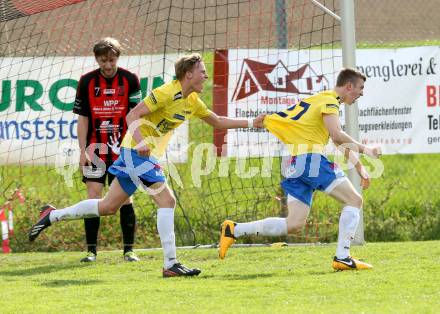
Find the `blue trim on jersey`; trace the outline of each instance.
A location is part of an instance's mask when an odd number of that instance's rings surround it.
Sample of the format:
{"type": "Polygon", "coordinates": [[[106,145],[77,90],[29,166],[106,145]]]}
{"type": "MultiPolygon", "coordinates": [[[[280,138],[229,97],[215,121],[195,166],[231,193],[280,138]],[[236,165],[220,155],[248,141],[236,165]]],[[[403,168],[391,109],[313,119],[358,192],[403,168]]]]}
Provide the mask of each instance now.
{"type": "Polygon", "coordinates": [[[173,117],[176,119],[184,121],[185,120],[185,116],[175,113],[173,117]]]}
{"type": "Polygon", "coordinates": [[[288,171],[288,177],[280,183],[286,194],[289,194],[309,206],[311,206],[313,193],[316,190],[323,191],[328,188],[333,181],[337,179],[345,176],[344,172],[334,163],[329,161],[325,156],[315,153],[309,153],[292,157],[292,161],[288,171]]]}
{"type": "Polygon", "coordinates": [[[150,157],[139,156],[135,150],[123,148],[122,147],[120,156],[107,171],[117,177],[120,184],[123,189],[128,195],[132,195],[140,184],[149,184],[157,182],[165,182],[166,180],[163,171],[156,158],[150,157]]]}

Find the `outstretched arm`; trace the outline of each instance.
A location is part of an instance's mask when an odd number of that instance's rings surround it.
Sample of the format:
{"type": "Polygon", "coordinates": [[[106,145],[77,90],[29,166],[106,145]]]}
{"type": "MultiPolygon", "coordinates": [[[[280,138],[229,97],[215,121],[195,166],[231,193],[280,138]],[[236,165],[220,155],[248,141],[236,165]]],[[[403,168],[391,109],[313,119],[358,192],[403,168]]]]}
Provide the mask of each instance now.
{"type": "Polygon", "coordinates": [[[132,110],[130,110],[126,117],[127,124],[128,130],[132,136],[136,143],[136,150],[139,155],[144,156],[149,156],[150,152],[150,148],[144,143],[144,139],[139,130],[140,122],[142,117],[151,113],[150,109],[145,105],[144,101],[139,102],[132,110]]]}
{"type": "Polygon", "coordinates": [[[79,162],[81,173],[83,170],[83,166],[87,165],[86,148],[87,136],[89,124],[89,120],[88,116],[78,115],[78,122],[77,127],[78,141],[80,152],[80,162],[79,162]]]}
{"type": "Polygon", "coordinates": [[[338,116],[334,114],[323,114],[323,120],[325,125],[334,144],[338,146],[341,145],[345,145],[352,150],[365,154],[371,157],[376,158],[380,157],[381,153],[380,147],[369,147],[358,142],[345,132],[342,129],[338,116]],[[352,148],[357,147],[354,149],[352,148]]]}
{"type": "Polygon", "coordinates": [[[246,128],[252,128],[250,127],[259,128],[263,128],[263,121],[266,114],[261,114],[254,119],[239,119],[231,118],[223,116],[219,116],[213,112],[210,112],[210,115],[201,119],[207,123],[215,128],[220,129],[246,128]]]}
{"type": "Polygon", "coordinates": [[[324,124],[329,132],[330,137],[337,148],[343,152],[346,159],[348,159],[354,166],[361,179],[361,185],[363,189],[367,189],[370,184],[370,178],[365,168],[361,162],[357,153],[363,153],[371,157],[376,158],[381,155],[381,151],[379,147],[369,147],[362,144],[352,138],[352,137],[342,130],[338,116],[333,114],[324,114],[323,117],[324,124]]]}
{"type": "Polygon", "coordinates": [[[367,189],[369,187],[371,180],[369,175],[365,168],[360,160],[359,155],[352,151],[348,148],[343,145],[339,146],[337,146],[338,150],[342,151],[344,153],[345,159],[349,161],[350,163],[354,165],[355,168],[361,179],[361,180],[360,184],[363,189],[367,189]]]}

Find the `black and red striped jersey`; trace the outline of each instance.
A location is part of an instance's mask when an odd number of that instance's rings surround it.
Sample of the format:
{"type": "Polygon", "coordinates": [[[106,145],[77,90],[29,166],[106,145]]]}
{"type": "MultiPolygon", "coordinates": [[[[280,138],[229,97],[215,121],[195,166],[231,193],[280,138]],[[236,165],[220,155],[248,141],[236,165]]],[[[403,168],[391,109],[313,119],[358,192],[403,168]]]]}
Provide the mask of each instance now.
{"type": "Polygon", "coordinates": [[[118,158],[120,143],[126,132],[127,128],[125,118],[129,110],[137,105],[140,100],[140,85],[138,77],[131,72],[122,68],[118,67],[116,74],[113,78],[105,78],[98,69],[81,76],[78,86],[73,112],[80,115],[88,117],[87,147],[90,158],[93,152],[107,164],[110,164],[118,158]]]}

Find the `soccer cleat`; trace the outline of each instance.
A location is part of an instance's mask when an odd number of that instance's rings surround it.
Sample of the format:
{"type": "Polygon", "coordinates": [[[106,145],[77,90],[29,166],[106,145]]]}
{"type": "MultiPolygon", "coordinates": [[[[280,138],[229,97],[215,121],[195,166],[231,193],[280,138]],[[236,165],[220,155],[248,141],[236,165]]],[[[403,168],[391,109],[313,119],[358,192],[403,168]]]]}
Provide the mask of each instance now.
{"type": "Polygon", "coordinates": [[[140,261],[139,257],[132,251],[126,251],[128,252],[124,253],[123,257],[125,261],[131,262],[135,262],[140,261]]]}
{"type": "Polygon", "coordinates": [[[193,268],[191,269],[187,267],[180,263],[175,263],[174,265],[167,269],[163,268],[163,277],[171,277],[188,276],[186,277],[193,276],[197,276],[201,273],[201,269],[193,268]]]}
{"type": "Polygon", "coordinates": [[[49,219],[49,215],[51,211],[55,210],[56,208],[51,205],[44,205],[40,210],[40,217],[36,224],[33,225],[29,231],[28,235],[29,237],[29,241],[34,241],[43,230],[51,225],[51,223],[49,219]]]}
{"type": "Polygon", "coordinates": [[[221,234],[219,244],[219,257],[220,259],[224,259],[229,248],[235,241],[236,239],[234,235],[234,229],[236,224],[232,221],[230,220],[226,220],[222,223],[221,228],[221,234]]]}
{"type": "Polygon", "coordinates": [[[333,269],[337,271],[348,270],[359,270],[372,269],[373,267],[371,264],[365,263],[349,256],[349,257],[343,259],[339,259],[335,256],[333,260],[332,265],[333,269]]]}
{"type": "Polygon", "coordinates": [[[87,256],[81,259],[80,262],[87,263],[92,262],[96,262],[97,256],[95,253],[89,251],[87,254],[87,256]]]}

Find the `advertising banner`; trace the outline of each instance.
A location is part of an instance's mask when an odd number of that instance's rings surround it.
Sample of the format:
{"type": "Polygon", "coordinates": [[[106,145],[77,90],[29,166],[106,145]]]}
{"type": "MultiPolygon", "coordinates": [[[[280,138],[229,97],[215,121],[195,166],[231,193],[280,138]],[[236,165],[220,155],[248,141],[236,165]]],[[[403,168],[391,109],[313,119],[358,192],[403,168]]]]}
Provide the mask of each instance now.
{"type": "MultiPolygon", "coordinates": [[[[381,145],[384,154],[440,153],[440,78],[440,47],[417,47],[394,49],[358,49],[356,57],[359,70],[367,76],[363,97],[358,100],[360,142],[371,145],[381,145]]],[[[291,51],[274,49],[270,50],[243,50],[222,50],[216,52],[214,80],[218,80],[214,94],[216,112],[227,113],[228,117],[245,118],[252,118],[263,112],[270,114],[290,107],[297,101],[322,90],[331,89],[335,86],[337,75],[342,66],[341,50],[317,50],[291,51]]],[[[238,129],[219,134],[215,140],[223,155],[243,157],[249,156],[286,155],[285,147],[279,143],[277,139],[265,130],[259,129],[238,129]]],[[[344,106],[341,106],[340,117],[344,126],[344,106]]]]}
{"type": "MultiPolygon", "coordinates": [[[[76,90],[80,76],[99,67],[93,57],[55,57],[37,58],[24,57],[20,58],[0,58],[1,101],[0,106],[0,164],[55,164],[59,165],[77,163],[79,154],[77,140],[77,116],[72,113],[76,90]]],[[[147,56],[121,56],[118,65],[135,73],[140,77],[142,97],[145,97],[148,91],[172,79],[174,74],[174,61],[178,55],[169,55],[165,58],[161,55],[149,55],[147,56]]],[[[186,123],[176,130],[168,148],[167,159],[173,162],[183,162],[187,161],[188,135],[188,123],[186,123]]]]}

